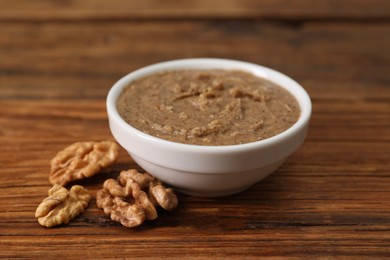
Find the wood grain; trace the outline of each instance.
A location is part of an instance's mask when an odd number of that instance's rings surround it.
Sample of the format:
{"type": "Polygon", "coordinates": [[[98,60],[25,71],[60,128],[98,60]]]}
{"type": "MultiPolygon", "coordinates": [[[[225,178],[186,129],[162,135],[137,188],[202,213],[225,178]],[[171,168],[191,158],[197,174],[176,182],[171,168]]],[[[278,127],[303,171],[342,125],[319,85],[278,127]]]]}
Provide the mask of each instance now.
{"type": "Polygon", "coordinates": [[[198,1],[196,5],[187,1],[110,1],[110,7],[103,1],[22,1],[0,2],[0,258],[65,258],[69,259],[108,258],[177,258],[181,259],[206,258],[253,259],[264,258],[383,259],[390,256],[390,69],[390,30],[388,1],[304,1],[296,1],[294,6],[288,1],[198,1]],[[50,229],[41,227],[34,217],[34,211],[49,189],[48,175],[50,159],[61,149],[76,141],[113,139],[109,130],[105,108],[105,97],[112,84],[126,73],[151,63],[186,57],[218,57],[244,60],[275,68],[294,78],[306,88],[313,100],[313,114],[307,140],[274,174],[245,192],[224,198],[213,199],[197,198],[179,194],[180,206],[172,212],[159,211],[159,218],[134,229],[125,228],[107,218],[95,203],[95,194],[105,179],[117,176],[120,170],[138,166],[122,149],[118,163],[95,178],[76,182],[89,189],[93,198],[86,212],[69,224],[50,229]]]}
{"type": "Polygon", "coordinates": [[[288,0],[218,0],[175,1],[171,0],[165,1],[148,0],[138,1],[117,0],[107,1],[85,0],[80,1],[60,0],[55,1],[45,0],[30,1],[26,0],[18,0],[14,1],[0,2],[0,20],[66,20],[137,19],[198,19],[211,18],[215,19],[256,18],[299,20],[306,19],[360,19],[364,18],[375,19],[390,19],[390,5],[388,0],[370,0],[369,3],[365,0],[300,0],[292,2],[288,0]]]}

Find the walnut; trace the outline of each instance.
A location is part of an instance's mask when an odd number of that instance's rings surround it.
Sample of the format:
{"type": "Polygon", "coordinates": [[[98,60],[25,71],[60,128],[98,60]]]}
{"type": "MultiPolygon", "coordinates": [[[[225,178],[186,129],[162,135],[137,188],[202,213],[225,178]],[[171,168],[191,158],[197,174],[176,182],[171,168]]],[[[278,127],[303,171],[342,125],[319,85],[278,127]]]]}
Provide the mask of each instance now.
{"type": "Polygon", "coordinates": [[[100,142],[77,142],[67,147],[56,155],[51,161],[51,170],[49,180],[52,184],[58,184],[63,186],[72,181],[85,178],[90,177],[99,172],[103,168],[110,166],[119,156],[119,147],[115,142],[107,141],[100,142]]]}
{"type": "Polygon", "coordinates": [[[164,187],[161,182],[149,174],[147,173],[142,174],[133,169],[126,171],[122,171],[117,181],[110,179],[106,180],[103,185],[103,189],[98,191],[96,196],[97,206],[102,209],[106,214],[110,216],[112,220],[120,222],[123,225],[129,227],[133,227],[141,225],[146,220],[152,220],[157,218],[156,206],[160,206],[166,210],[171,210],[177,207],[178,202],[177,198],[172,189],[164,187]]]}
{"type": "Polygon", "coordinates": [[[38,221],[42,226],[51,227],[65,223],[65,224],[83,212],[87,206],[90,199],[90,196],[87,190],[81,186],[77,185],[73,186],[69,191],[65,188],[59,185],[55,184],[48,192],[49,197],[45,198],[37,208],[35,213],[35,217],[38,218],[38,221]]]}
{"type": "Polygon", "coordinates": [[[171,188],[165,188],[160,181],[156,180],[152,181],[149,185],[149,196],[151,200],[152,200],[154,205],[160,205],[163,209],[168,210],[172,210],[177,207],[178,202],[177,198],[175,194],[171,188]]]}

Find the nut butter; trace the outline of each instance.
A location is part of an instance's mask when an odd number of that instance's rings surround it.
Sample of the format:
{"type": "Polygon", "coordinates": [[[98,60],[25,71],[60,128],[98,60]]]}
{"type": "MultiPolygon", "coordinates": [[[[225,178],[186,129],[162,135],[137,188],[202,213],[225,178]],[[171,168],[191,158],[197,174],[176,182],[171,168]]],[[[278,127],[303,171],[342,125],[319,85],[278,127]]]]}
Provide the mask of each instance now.
{"type": "Polygon", "coordinates": [[[215,69],[211,70],[176,70],[153,74],[134,81],[124,89],[117,102],[117,108],[120,115],[127,123],[143,132],[159,138],[181,143],[201,145],[234,145],[262,140],[278,134],[291,127],[298,119],[300,115],[299,105],[295,98],[285,89],[272,82],[243,71],[215,69]]]}

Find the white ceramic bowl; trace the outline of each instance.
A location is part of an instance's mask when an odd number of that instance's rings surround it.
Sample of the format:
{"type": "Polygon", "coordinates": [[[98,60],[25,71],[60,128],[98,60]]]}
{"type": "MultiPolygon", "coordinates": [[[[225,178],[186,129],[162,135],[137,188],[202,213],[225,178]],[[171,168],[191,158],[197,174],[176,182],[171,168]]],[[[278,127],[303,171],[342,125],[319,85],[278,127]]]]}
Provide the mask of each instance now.
{"type": "Polygon", "coordinates": [[[203,58],[201,59],[187,59],[164,62],[145,67],[128,74],[117,82],[110,91],[107,98],[107,110],[111,132],[120,145],[125,148],[135,161],[145,170],[159,179],[186,194],[205,197],[215,197],[229,195],[243,191],[270,174],[278,168],[288,156],[301,146],[305,139],[311,112],[311,101],[304,89],[295,81],[281,73],[265,67],[240,61],[221,59],[203,58]],[[124,87],[136,79],[158,72],[179,69],[230,69],[247,71],[274,82],[283,87],[293,94],[298,101],[301,109],[300,119],[289,129],[273,137],[264,140],[243,144],[223,146],[203,146],[178,143],[161,139],[141,132],[124,121],[119,114],[116,108],[116,102],[124,87]]]}

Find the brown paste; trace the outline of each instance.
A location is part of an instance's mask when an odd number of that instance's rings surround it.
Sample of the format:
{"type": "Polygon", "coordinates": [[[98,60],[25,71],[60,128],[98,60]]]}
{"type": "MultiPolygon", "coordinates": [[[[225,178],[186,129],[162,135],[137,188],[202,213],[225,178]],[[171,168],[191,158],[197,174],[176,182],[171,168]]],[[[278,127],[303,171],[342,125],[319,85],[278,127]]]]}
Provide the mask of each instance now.
{"type": "Polygon", "coordinates": [[[132,126],[148,134],[164,139],[182,143],[202,145],[229,145],[246,143],[265,139],[281,133],[290,127],[297,121],[300,114],[299,104],[291,94],[281,87],[267,80],[242,71],[216,70],[178,70],[154,74],[134,81],[124,89],[117,102],[117,109],[124,120],[132,126]]]}

